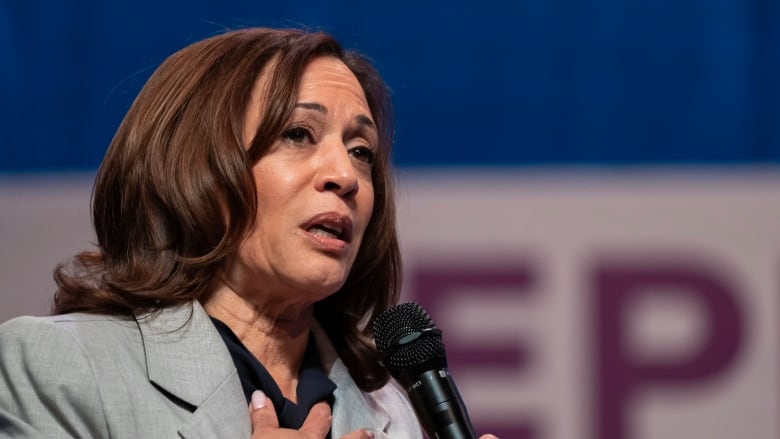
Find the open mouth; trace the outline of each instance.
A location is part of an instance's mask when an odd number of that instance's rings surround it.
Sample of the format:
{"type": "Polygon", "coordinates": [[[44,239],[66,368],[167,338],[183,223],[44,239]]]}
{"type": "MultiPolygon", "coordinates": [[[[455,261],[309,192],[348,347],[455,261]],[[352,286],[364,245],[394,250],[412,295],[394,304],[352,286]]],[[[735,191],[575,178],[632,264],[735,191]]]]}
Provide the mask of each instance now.
{"type": "Polygon", "coordinates": [[[339,240],[348,243],[352,240],[352,223],[351,218],[332,212],[317,215],[308,221],[303,227],[307,232],[315,236],[325,239],[339,240]]]}
{"type": "Polygon", "coordinates": [[[340,228],[332,228],[322,224],[316,224],[306,230],[312,234],[326,238],[335,239],[339,239],[343,240],[342,237],[343,230],[340,228]]]}

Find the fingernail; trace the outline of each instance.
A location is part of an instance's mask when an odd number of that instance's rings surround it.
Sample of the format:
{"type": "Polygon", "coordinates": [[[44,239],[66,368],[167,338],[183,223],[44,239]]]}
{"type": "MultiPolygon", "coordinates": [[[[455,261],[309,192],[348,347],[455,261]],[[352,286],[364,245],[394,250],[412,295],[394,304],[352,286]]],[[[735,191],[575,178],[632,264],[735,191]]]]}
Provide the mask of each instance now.
{"type": "Polygon", "coordinates": [[[375,436],[374,432],[366,430],[366,432],[369,438],[373,439],[375,436]]]}
{"type": "Polygon", "coordinates": [[[259,409],[264,407],[266,402],[266,396],[261,390],[257,390],[252,393],[251,400],[252,407],[255,409],[259,409]]]}

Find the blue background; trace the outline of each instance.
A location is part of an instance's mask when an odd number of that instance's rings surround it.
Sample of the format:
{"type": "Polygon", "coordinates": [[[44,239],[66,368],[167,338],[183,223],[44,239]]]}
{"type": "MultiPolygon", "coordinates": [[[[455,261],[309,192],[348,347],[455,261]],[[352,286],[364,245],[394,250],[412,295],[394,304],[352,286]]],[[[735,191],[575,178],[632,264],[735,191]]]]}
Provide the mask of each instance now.
{"type": "Polygon", "coordinates": [[[226,29],[254,25],[322,29],[335,35],[346,47],[358,49],[373,59],[392,89],[397,121],[395,160],[400,166],[501,166],[595,164],[763,164],[780,162],[780,9],[774,0],[743,0],[579,1],[574,0],[443,2],[254,1],[55,1],[0,0],[0,173],[95,170],[119,122],[146,79],[161,61],[183,46],[226,29]]]}

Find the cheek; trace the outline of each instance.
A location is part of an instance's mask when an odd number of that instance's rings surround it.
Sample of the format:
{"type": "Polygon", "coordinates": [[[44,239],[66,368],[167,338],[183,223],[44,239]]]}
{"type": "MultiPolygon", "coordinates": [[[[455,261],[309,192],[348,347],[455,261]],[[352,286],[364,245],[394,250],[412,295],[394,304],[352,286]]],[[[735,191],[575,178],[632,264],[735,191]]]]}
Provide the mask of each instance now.
{"type": "Polygon", "coordinates": [[[274,174],[272,170],[265,170],[261,168],[256,168],[255,177],[257,208],[257,214],[256,221],[259,223],[264,216],[268,216],[273,217],[274,214],[279,212],[280,208],[291,198],[291,192],[288,187],[289,183],[285,175],[274,174]]]}
{"type": "Polygon", "coordinates": [[[360,210],[360,214],[363,226],[363,232],[364,232],[371,218],[373,211],[374,205],[377,201],[372,187],[369,182],[368,188],[364,194],[364,198],[359,205],[363,207],[360,210]]]}

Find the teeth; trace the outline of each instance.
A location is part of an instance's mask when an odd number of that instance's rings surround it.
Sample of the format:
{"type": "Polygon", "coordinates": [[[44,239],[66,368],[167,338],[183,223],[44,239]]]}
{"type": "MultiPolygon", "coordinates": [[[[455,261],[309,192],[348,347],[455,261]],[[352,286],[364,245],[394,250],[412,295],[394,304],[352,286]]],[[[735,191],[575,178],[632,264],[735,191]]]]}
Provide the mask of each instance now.
{"type": "Polygon", "coordinates": [[[334,230],[323,228],[320,226],[316,226],[309,229],[308,231],[313,234],[324,237],[329,238],[337,238],[341,231],[337,230],[334,230]]]}

